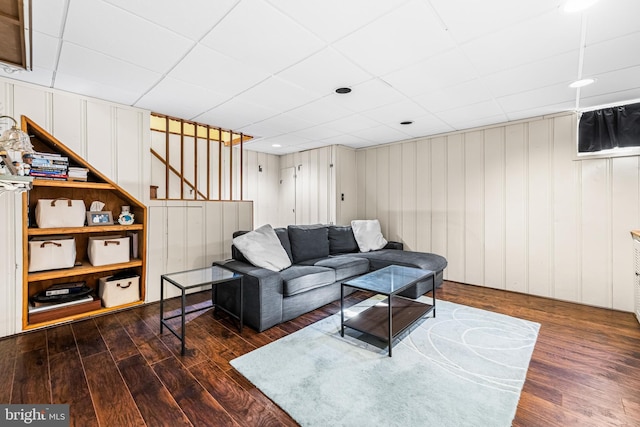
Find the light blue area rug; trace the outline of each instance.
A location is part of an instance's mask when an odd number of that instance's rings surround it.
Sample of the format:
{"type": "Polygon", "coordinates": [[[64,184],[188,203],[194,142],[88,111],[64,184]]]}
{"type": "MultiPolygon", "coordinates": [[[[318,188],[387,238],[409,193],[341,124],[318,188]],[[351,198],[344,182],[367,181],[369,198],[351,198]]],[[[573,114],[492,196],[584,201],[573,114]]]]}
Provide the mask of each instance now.
{"type": "MultiPolygon", "coordinates": [[[[427,318],[395,342],[392,359],[383,344],[372,340],[368,343],[357,338],[360,334],[347,328],[344,339],[340,335],[340,313],[329,317],[279,340],[233,360],[231,364],[302,426],[435,426],[473,427],[510,426],[514,416],[540,325],[529,321],[443,301],[437,301],[436,318],[427,318]]],[[[382,297],[377,296],[348,309],[348,315],[354,315],[370,304],[381,303],[382,297]]]]}

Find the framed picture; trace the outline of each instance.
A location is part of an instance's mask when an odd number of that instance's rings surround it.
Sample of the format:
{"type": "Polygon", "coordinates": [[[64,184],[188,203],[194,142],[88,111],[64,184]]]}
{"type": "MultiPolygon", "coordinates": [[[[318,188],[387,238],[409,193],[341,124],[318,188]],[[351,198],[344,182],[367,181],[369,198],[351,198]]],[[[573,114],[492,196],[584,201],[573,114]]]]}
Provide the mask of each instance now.
{"type": "Polygon", "coordinates": [[[113,225],[113,221],[112,212],[110,211],[89,211],[86,213],[87,221],[87,226],[113,225]]]}

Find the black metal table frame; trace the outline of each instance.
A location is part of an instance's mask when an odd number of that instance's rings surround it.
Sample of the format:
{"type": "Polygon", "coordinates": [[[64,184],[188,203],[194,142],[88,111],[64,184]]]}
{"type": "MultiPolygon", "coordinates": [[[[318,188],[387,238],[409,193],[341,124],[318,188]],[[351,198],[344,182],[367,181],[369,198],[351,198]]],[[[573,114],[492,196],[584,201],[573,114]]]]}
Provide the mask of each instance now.
{"type": "MultiPolygon", "coordinates": [[[[361,330],[345,324],[344,313],[344,287],[347,286],[356,289],[367,291],[386,296],[388,299],[388,311],[387,315],[388,319],[388,338],[387,342],[388,346],[388,356],[392,358],[392,348],[393,340],[404,332],[408,328],[421,318],[432,312],[435,318],[436,314],[435,275],[435,272],[430,271],[430,273],[390,293],[384,293],[377,291],[373,291],[364,287],[350,285],[345,282],[341,283],[341,331],[341,337],[344,337],[344,331],[346,327],[366,333],[370,333],[365,330],[361,330]],[[418,282],[430,278],[432,281],[432,301],[431,308],[428,310],[421,316],[394,335],[392,329],[392,310],[393,306],[392,301],[393,297],[409,300],[408,298],[398,295],[397,294],[407,289],[418,282]]],[[[362,311],[367,311],[370,307],[362,311]]]]}
{"type": "Polygon", "coordinates": [[[243,275],[224,268],[223,266],[216,266],[214,267],[233,272],[235,276],[230,278],[184,286],[165,276],[199,270],[209,269],[213,267],[202,268],[170,273],[161,276],[160,315],[160,333],[162,334],[164,326],[175,336],[181,341],[181,355],[185,356],[186,328],[185,317],[189,314],[213,308],[213,316],[218,308],[239,321],[239,332],[242,333],[243,327],[243,275]],[[218,285],[223,285],[232,283],[238,282],[240,290],[240,299],[239,316],[224,307],[217,305],[217,289],[218,285]],[[187,291],[191,289],[204,286],[211,286],[212,298],[212,304],[198,308],[185,312],[187,291]],[[164,285],[165,281],[173,285],[181,290],[181,313],[164,318],[164,307],[165,303],[164,296],[164,285]],[[181,334],[174,330],[172,326],[166,322],[177,317],[181,317],[181,334]]]}

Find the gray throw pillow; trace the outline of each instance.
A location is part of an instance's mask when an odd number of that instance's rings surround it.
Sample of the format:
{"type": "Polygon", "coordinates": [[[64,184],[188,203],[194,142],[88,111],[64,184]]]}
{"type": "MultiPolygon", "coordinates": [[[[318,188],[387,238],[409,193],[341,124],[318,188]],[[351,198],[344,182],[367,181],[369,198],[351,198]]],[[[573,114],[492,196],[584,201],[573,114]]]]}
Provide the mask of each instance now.
{"type": "Polygon", "coordinates": [[[291,251],[293,259],[293,263],[296,264],[307,260],[325,257],[329,256],[329,249],[328,228],[322,225],[304,226],[288,225],[289,238],[291,245],[291,251]]]}
{"type": "Polygon", "coordinates": [[[350,253],[357,252],[359,248],[354,236],[351,226],[335,226],[333,225],[328,227],[328,233],[330,248],[330,253],[333,254],[350,253]]]}

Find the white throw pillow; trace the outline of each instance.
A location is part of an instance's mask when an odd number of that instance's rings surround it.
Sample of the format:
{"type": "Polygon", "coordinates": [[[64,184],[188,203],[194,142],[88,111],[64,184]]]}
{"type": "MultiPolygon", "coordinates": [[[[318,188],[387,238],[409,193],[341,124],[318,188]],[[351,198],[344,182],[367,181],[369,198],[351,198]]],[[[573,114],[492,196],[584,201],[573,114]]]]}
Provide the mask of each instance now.
{"type": "Polygon", "coordinates": [[[374,250],[382,249],[387,243],[382,234],[379,221],[377,220],[355,220],[351,221],[352,230],[356,241],[361,252],[368,252],[374,250]]]}
{"type": "Polygon", "coordinates": [[[270,224],[266,224],[253,231],[237,237],[233,239],[233,243],[249,262],[256,266],[275,271],[280,271],[290,266],[291,262],[287,254],[275,232],[270,224]]]}

